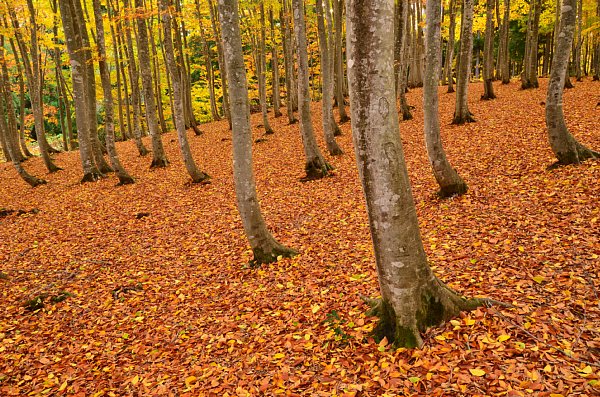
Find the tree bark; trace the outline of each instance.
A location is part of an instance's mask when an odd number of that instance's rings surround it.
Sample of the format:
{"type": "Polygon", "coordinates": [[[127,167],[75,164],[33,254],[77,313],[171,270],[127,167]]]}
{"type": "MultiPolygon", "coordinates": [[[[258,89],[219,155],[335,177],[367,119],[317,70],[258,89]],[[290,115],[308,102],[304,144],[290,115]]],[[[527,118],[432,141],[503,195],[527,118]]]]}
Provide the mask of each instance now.
{"type": "Polygon", "coordinates": [[[439,74],[441,65],[441,0],[428,0],[426,6],[426,21],[427,25],[425,45],[426,49],[425,71],[423,93],[424,126],[426,147],[430,163],[436,180],[440,188],[438,195],[443,198],[466,193],[467,189],[466,184],[447,160],[443,146],[440,133],[438,89],[439,74]]]}
{"type": "Polygon", "coordinates": [[[335,95],[337,104],[340,123],[349,122],[349,118],[345,108],[344,89],[345,78],[343,64],[343,50],[342,46],[343,32],[342,28],[343,12],[343,0],[332,0],[333,4],[333,12],[335,29],[334,46],[335,55],[333,59],[335,63],[334,73],[336,81],[335,84],[335,95]]]}
{"type": "Polygon", "coordinates": [[[545,111],[549,142],[552,149],[557,159],[556,165],[578,164],[590,158],[599,158],[600,154],[589,149],[578,142],[569,132],[564,119],[563,104],[563,92],[565,79],[575,27],[577,0],[563,0],[557,43],[553,60],[547,94],[545,111]]]}
{"type": "Polygon", "coordinates": [[[575,71],[576,81],[582,81],[582,71],[581,58],[583,38],[582,39],[583,17],[582,4],[582,0],[577,0],[577,15],[576,22],[577,20],[576,34],[574,44],[574,53],[573,60],[575,71]]]}
{"type": "Polygon", "coordinates": [[[393,30],[393,0],[349,0],[347,4],[347,42],[353,138],[358,167],[366,201],[382,300],[374,301],[371,313],[379,316],[380,320],[374,331],[377,336],[386,338],[396,346],[409,347],[421,346],[423,342],[420,332],[455,316],[463,309],[470,309],[481,303],[477,300],[469,301],[457,295],[436,278],[429,267],[423,247],[399,133],[395,101],[393,66],[393,36],[388,33],[393,30]]]}
{"type": "Polygon", "coordinates": [[[120,161],[115,145],[114,130],[114,103],[112,93],[112,87],[110,78],[110,74],[107,62],[104,28],[100,4],[100,0],[93,0],[93,6],[96,30],[96,36],[98,59],[101,81],[103,92],[103,102],[105,110],[105,139],[111,165],[115,172],[119,180],[120,185],[132,184],[134,181],[124,168],[120,161]]]}
{"type": "Polygon", "coordinates": [[[211,19],[211,23],[213,32],[217,46],[218,58],[219,74],[221,79],[221,83],[223,98],[223,113],[226,119],[228,119],[230,130],[232,126],[231,120],[230,101],[228,90],[227,77],[223,55],[223,49],[224,43],[218,28],[216,9],[213,4],[213,0],[208,0],[211,19]]]}
{"type": "Polygon", "coordinates": [[[528,37],[526,45],[524,64],[524,70],[521,77],[521,85],[522,89],[538,88],[539,86],[537,75],[538,65],[538,42],[539,22],[541,10],[541,0],[532,0],[530,12],[530,17],[528,21],[528,37]]]}
{"type": "Polygon", "coordinates": [[[239,24],[238,4],[237,0],[218,0],[219,11],[224,47],[224,57],[228,77],[232,110],[231,114],[232,118],[234,180],[238,207],[246,235],[253,251],[254,257],[250,264],[255,265],[277,261],[280,257],[291,257],[297,252],[278,243],[268,230],[262,215],[257,195],[252,163],[252,140],[249,116],[250,114],[245,66],[243,57],[239,24]]]}
{"type": "Polygon", "coordinates": [[[395,34],[395,44],[398,55],[397,90],[397,95],[400,100],[400,108],[403,120],[411,120],[413,117],[411,110],[406,97],[406,93],[408,89],[408,47],[409,35],[408,12],[410,3],[409,0],[399,0],[397,10],[397,26],[398,28],[395,34]]]}
{"type": "Polygon", "coordinates": [[[206,33],[204,25],[199,0],[195,0],[196,11],[200,28],[200,34],[204,59],[204,63],[209,91],[209,96],[211,111],[211,116],[214,121],[219,121],[221,117],[217,108],[216,102],[215,85],[215,81],[212,66],[212,60],[210,48],[206,37],[206,33]]]}
{"type": "Polygon", "coordinates": [[[325,142],[330,155],[340,155],[344,153],[336,141],[334,134],[336,125],[333,115],[333,102],[334,88],[330,55],[331,37],[328,37],[325,25],[324,10],[323,0],[316,0],[316,7],[318,31],[319,43],[321,58],[320,64],[322,80],[322,123],[325,142]]]}
{"type": "Polygon", "coordinates": [[[290,10],[288,8],[289,0],[283,0],[283,6],[280,14],[282,22],[284,59],[286,92],[286,108],[289,124],[293,124],[298,121],[294,114],[294,110],[297,109],[297,84],[295,74],[294,60],[292,44],[290,10]]]}
{"type": "Polygon", "coordinates": [[[261,1],[259,5],[260,11],[259,20],[260,18],[260,36],[257,50],[258,52],[257,66],[259,89],[260,103],[264,129],[266,134],[273,134],[274,131],[270,125],[268,117],[267,99],[266,62],[266,35],[265,14],[264,3],[261,1]]]}
{"type": "Polygon", "coordinates": [[[187,136],[187,132],[185,126],[185,121],[182,86],[180,71],[175,60],[172,37],[172,18],[169,7],[168,0],[160,0],[160,10],[162,18],[163,38],[163,44],[167,61],[167,67],[171,77],[173,89],[174,111],[173,117],[178,136],[179,146],[186,169],[192,179],[193,183],[202,183],[209,179],[209,176],[199,170],[193,158],[187,136]]]}
{"type": "Polygon", "coordinates": [[[280,109],[281,105],[280,88],[279,68],[278,57],[278,52],[276,42],[275,29],[275,25],[274,21],[273,10],[271,6],[269,9],[270,37],[271,37],[271,56],[272,78],[273,107],[274,113],[274,117],[281,117],[282,114],[280,109]]]}
{"type": "Polygon", "coordinates": [[[166,156],[158,128],[158,124],[156,114],[156,105],[154,93],[152,76],[150,68],[149,48],[146,23],[143,15],[144,11],[142,0],[135,0],[135,5],[137,9],[137,14],[136,18],[137,26],[137,33],[136,37],[138,52],[140,72],[142,79],[142,85],[145,104],[146,117],[152,142],[153,159],[150,168],[161,167],[166,167],[169,163],[166,156]]]}
{"type": "Polygon", "coordinates": [[[450,20],[449,23],[449,36],[447,45],[445,65],[445,73],[444,73],[448,87],[447,93],[451,93],[454,92],[453,84],[454,82],[453,64],[454,54],[455,40],[456,18],[456,0],[451,0],[450,4],[449,15],[450,20]]]}
{"type": "Polygon", "coordinates": [[[486,100],[495,99],[496,97],[493,87],[493,83],[494,71],[493,67],[494,63],[494,18],[493,13],[496,0],[486,0],[486,27],[484,47],[484,69],[483,73],[484,81],[484,92],[482,99],[486,100]]]}
{"type": "Polygon", "coordinates": [[[310,104],[311,100],[310,96],[306,31],[304,17],[304,7],[303,0],[292,0],[294,23],[294,31],[296,39],[296,51],[298,58],[298,99],[300,119],[300,127],[306,161],[305,166],[306,175],[305,180],[318,179],[327,175],[332,168],[325,160],[322,155],[315,138],[310,109],[310,104]]]}
{"type": "Polygon", "coordinates": [[[509,84],[511,75],[510,72],[510,65],[509,42],[510,12],[510,0],[504,0],[504,14],[500,41],[500,45],[502,49],[502,53],[503,55],[500,66],[500,73],[502,81],[502,84],[509,84]]]}
{"type": "Polygon", "coordinates": [[[457,84],[456,103],[453,124],[462,124],[476,121],[468,108],[468,87],[471,71],[472,56],[473,38],[472,34],[473,20],[473,0],[464,0],[463,5],[462,19],[460,41],[460,51],[459,55],[460,59],[457,74],[457,84]]]}

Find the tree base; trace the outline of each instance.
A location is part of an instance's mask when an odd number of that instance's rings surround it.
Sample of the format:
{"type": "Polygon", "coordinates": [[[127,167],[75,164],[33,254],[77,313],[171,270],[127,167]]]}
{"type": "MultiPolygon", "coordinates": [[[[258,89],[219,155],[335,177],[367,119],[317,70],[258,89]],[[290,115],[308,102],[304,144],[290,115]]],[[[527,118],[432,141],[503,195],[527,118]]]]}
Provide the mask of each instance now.
{"type": "Polygon", "coordinates": [[[443,199],[452,197],[456,196],[460,196],[466,193],[468,189],[467,184],[462,180],[458,182],[451,185],[440,187],[440,189],[437,193],[438,197],[443,199]]]}
{"type": "Polygon", "coordinates": [[[49,163],[51,164],[47,167],[49,172],[50,173],[54,173],[63,170],[63,168],[57,166],[53,163],[49,163]]]}
{"type": "Polygon", "coordinates": [[[458,125],[462,125],[468,123],[476,122],[476,119],[474,118],[472,113],[468,112],[467,113],[466,115],[461,115],[459,116],[455,114],[455,115],[451,124],[458,125]]]}
{"type": "Polygon", "coordinates": [[[327,147],[330,155],[335,156],[343,155],[344,153],[337,143],[338,142],[333,141],[332,143],[327,143],[327,147]]]}
{"type": "Polygon", "coordinates": [[[168,160],[163,158],[158,158],[160,159],[153,159],[150,168],[164,168],[168,166],[169,164],[168,160]]]}
{"type": "Polygon", "coordinates": [[[402,119],[403,121],[407,121],[413,119],[413,116],[411,112],[409,107],[408,106],[402,108],[402,119]]]}
{"type": "Polygon", "coordinates": [[[199,136],[203,134],[201,130],[197,127],[199,126],[193,124],[192,126],[191,124],[191,128],[193,129],[195,136],[199,136]]]}
{"type": "Polygon", "coordinates": [[[135,182],[136,181],[132,177],[127,174],[118,174],[119,184],[118,182],[117,186],[121,186],[125,185],[134,184],[135,182]]]}
{"type": "Polygon", "coordinates": [[[448,88],[447,93],[454,93],[455,91],[455,89],[453,88],[454,87],[449,85],[448,88]]]}
{"type": "Polygon", "coordinates": [[[95,182],[101,179],[104,175],[97,171],[92,171],[92,172],[84,174],[83,178],[81,179],[80,183],[93,182],[95,182]]]}
{"type": "Polygon", "coordinates": [[[255,268],[261,265],[276,262],[282,258],[289,258],[293,257],[298,254],[298,252],[290,248],[284,246],[275,242],[276,246],[268,252],[266,252],[261,248],[257,248],[253,249],[253,253],[254,257],[249,263],[250,267],[255,268]]]}
{"type": "Polygon", "coordinates": [[[493,88],[492,79],[489,79],[484,81],[484,93],[481,97],[481,100],[489,100],[496,99],[496,95],[494,93],[493,88]]]}
{"type": "Polygon", "coordinates": [[[330,170],[333,170],[333,167],[324,160],[317,158],[309,162],[305,166],[306,176],[300,180],[303,182],[320,179],[328,175],[330,170]]]}
{"type": "Polygon", "coordinates": [[[199,184],[203,185],[206,184],[210,184],[211,182],[210,183],[211,176],[202,172],[200,172],[200,174],[197,178],[193,178],[192,181],[193,184],[199,184]]]}
{"type": "Polygon", "coordinates": [[[339,123],[342,124],[347,122],[350,121],[350,117],[346,115],[344,115],[340,116],[340,118],[339,123]]]}
{"type": "Polygon", "coordinates": [[[547,170],[553,170],[559,168],[563,166],[575,165],[580,164],[589,159],[600,159],[600,153],[593,151],[578,143],[577,146],[577,150],[570,153],[561,153],[557,156],[560,159],[547,167],[547,170]]]}
{"type": "Polygon", "coordinates": [[[341,130],[337,124],[338,123],[333,123],[334,125],[334,137],[337,137],[342,135],[342,131],[341,130]]]}

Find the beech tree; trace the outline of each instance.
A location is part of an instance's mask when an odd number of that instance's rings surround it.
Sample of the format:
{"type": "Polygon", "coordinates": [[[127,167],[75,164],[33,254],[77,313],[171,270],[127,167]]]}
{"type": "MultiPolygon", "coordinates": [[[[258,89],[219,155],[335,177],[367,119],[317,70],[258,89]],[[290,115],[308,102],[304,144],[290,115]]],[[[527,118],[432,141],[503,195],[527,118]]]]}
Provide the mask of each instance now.
{"type": "Polygon", "coordinates": [[[394,42],[389,32],[393,31],[394,0],[347,0],[347,43],[353,139],[358,167],[366,202],[377,267],[381,295],[381,299],[368,300],[372,307],[371,313],[379,316],[380,320],[374,332],[381,337],[385,337],[396,346],[412,347],[421,346],[423,342],[420,332],[455,316],[462,310],[472,309],[484,303],[479,299],[465,299],[443,284],[432,272],[428,264],[421,238],[398,128],[398,118],[395,105],[393,54],[394,42]]]}
{"type": "Polygon", "coordinates": [[[447,160],[440,134],[438,84],[441,65],[441,0],[428,0],[426,6],[426,37],[425,41],[426,53],[423,94],[424,126],[426,147],[430,163],[436,180],[440,187],[438,194],[441,198],[464,194],[467,190],[466,184],[447,160]]]}
{"type": "Polygon", "coordinates": [[[459,58],[457,69],[456,100],[455,112],[454,113],[453,124],[463,124],[467,122],[474,122],[475,120],[468,107],[468,86],[471,73],[471,69],[473,41],[472,29],[473,25],[473,0],[464,0],[463,3],[459,58]]]}
{"type": "Polygon", "coordinates": [[[296,39],[296,51],[298,58],[298,101],[300,117],[300,126],[305,156],[305,167],[306,175],[305,179],[318,179],[327,175],[332,168],[325,160],[319,148],[315,138],[310,109],[310,104],[311,100],[310,95],[308,63],[306,31],[304,16],[304,5],[303,0],[292,0],[294,24],[294,31],[296,39]]]}
{"type": "Polygon", "coordinates": [[[482,99],[488,100],[496,98],[493,87],[494,67],[494,41],[493,43],[494,35],[494,5],[496,4],[496,0],[486,0],[486,26],[484,48],[484,68],[483,72],[484,82],[484,92],[482,96],[482,99]]]}
{"type": "Polygon", "coordinates": [[[557,159],[556,165],[564,165],[581,163],[587,159],[600,157],[600,153],[594,152],[577,141],[569,131],[565,123],[563,107],[563,93],[572,42],[574,34],[577,8],[576,4],[577,0],[563,0],[558,35],[555,48],[547,94],[545,111],[546,117],[546,123],[550,145],[557,159]]]}
{"type": "Polygon", "coordinates": [[[249,241],[254,254],[253,265],[277,261],[279,257],[291,257],[297,253],[277,242],[267,228],[260,207],[257,195],[252,163],[252,138],[250,126],[250,113],[246,72],[243,56],[239,21],[238,0],[219,0],[218,5],[221,30],[223,37],[224,60],[226,65],[227,76],[229,84],[233,141],[233,154],[234,180],[238,207],[246,235],[249,241]]]}

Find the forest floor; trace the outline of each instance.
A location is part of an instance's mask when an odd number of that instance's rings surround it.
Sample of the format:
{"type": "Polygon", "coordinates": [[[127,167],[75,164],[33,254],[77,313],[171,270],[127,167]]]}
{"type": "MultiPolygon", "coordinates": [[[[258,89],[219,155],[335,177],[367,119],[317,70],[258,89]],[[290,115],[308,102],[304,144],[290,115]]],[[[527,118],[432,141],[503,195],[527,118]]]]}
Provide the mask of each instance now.
{"type": "MultiPolygon", "coordinates": [[[[236,208],[232,177],[231,138],[225,121],[204,125],[202,137],[189,136],[199,166],[213,177],[210,185],[190,185],[178,152],[175,133],[163,137],[171,164],[167,169],[149,170],[150,158],[138,158],[133,142],[118,143],[122,161],[138,183],[118,187],[113,176],[94,183],[80,184],[81,170],[78,153],[64,153],[54,156],[64,170],[48,176],[39,158],[27,161],[24,166],[49,184],[32,189],[19,179],[10,164],[0,164],[0,209],[28,211],[0,214],[0,395],[159,396],[296,395],[395,396],[399,395],[584,396],[600,395],[600,160],[547,171],[554,160],[545,135],[544,104],[547,80],[542,78],[540,90],[521,91],[515,81],[508,86],[494,85],[499,99],[481,102],[482,84],[470,85],[470,107],[478,122],[462,126],[450,126],[455,98],[441,87],[442,133],[448,157],[469,185],[469,192],[463,197],[439,201],[424,147],[421,89],[413,90],[407,95],[416,117],[400,126],[425,248],[437,276],[465,296],[484,296],[514,304],[515,308],[481,308],[426,332],[423,349],[395,350],[368,337],[377,319],[365,317],[366,308],[358,294],[376,297],[379,292],[367,219],[353,153],[349,123],[342,125],[344,133],[338,140],[346,155],[328,159],[336,167],[333,177],[302,184],[304,162],[298,125],[287,125],[285,116],[271,121],[276,133],[253,147],[259,195],[266,219],[278,240],[300,251],[299,256],[255,269],[247,267],[251,255],[236,208]],[[25,308],[24,303],[37,297],[44,300],[42,305],[25,308]]],[[[588,80],[565,92],[566,122],[579,141],[600,150],[600,84],[588,80]]],[[[315,129],[320,132],[320,105],[313,106],[315,129]]],[[[253,115],[254,126],[260,124],[260,115],[253,115]]],[[[255,139],[264,134],[254,128],[255,139]]]]}

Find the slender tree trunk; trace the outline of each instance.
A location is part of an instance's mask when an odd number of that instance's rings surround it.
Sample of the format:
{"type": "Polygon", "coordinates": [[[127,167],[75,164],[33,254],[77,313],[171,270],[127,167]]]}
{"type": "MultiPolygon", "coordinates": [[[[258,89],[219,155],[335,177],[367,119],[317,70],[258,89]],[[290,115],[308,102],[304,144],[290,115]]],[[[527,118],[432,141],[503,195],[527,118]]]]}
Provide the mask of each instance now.
{"type": "Polygon", "coordinates": [[[484,77],[484,92],[482,99],[488,100],[496,98],[493,87],[493,83],[494,71],[493,67],[494,63],[494,18],[493,13],[496,0],[486,0],[486,27],[484,49],[484,69],[483,73],[484,77]]]}
{"type": "MultiPolygon", "coordinates": [[[[23,70],[14,41],[11,39],[9,40],[17,68],[17,75],[19,86],[19,127],[18,132],[20,144],[24,154],[28,157],[32,157],[33,155],[29,150],[26,144],[25,139],[25,81],[23,75],[23,70]]],[[[70,142],[72,142],[72,136],[69,136],[70,142]]]]}
{"type": "Polygon", "coordinates": [[[333,117],[333,102],[334,88],[331,64],[330,52],[331,37],[328,37],[325,25],[324,10],[323,0],[316,0],[316,9],[317,15],[319,43],[321,58],[320,64],[322,80],[322,122],[324,137],[328,150],[331,155],[340,155],[344,153],[337,143],[334,136],[335,128],[335,121],[333,117]]]}
{"type": "Polygon", "coordinates": [[[276,42],[275,29],[275,25],[274,21],[273,10],[271,6],[269,9],[270,37],[271,37],[271,56],[272,78],[273,106],[274,113],[274,117],[281,117],[282,115],[280,108],[281,107],[280,88],[279,68],[278,57],[278,52],[276,42]]]}
{"type": "Polygon", "coordinates": [[[333,6],[333,12],[335,29],[334,46],[335,56],[333,60],[335,63],[335,94],[340,122],[341,123],[349,121],[349,118],[345,108],[344,89],[345,78],[343,64],[343,50],[342,46],[343,32],[342,24],[343,16],[343,0],[332,0],[333,6]]]}
{"type": "Polygon", "coordinates": [[[397,94],[400,100],[400,107],[403,120],[411,120],[413,117],[406,97],[406,93],[408,89],[408,58],[409,48],[408,43],[410,39],[409,36],[409,25],[408,21],[409,17],[408,11],[410,4],[410,0],[399,0],[398,5],[398,30],[396,33],[396,42],[399,47],[398,52],[399,65],[397,78],[398,82],[397,94]]]}
{"type": "Polygon", "coordinates": [[[291,28],[290,10],[288,8],[288,0],[283,0],[283,6],[280,14],[282,22],[284,59],[286,92],[286,108],[289,124],[293,124],[298,121],[294,115],[294,111],[297,106],[297,85],[295,77],[295,73],[291,28]]]}
{"type": "Polygon", "coordinates": [[[93,0],[93,6],[96,29],[96,37],[99,67],[102,87],[103,89],[103,103],[105,110],[105,122],[104,122],[106,138],[105,139],[111,165],[115,172],[119,180],[120,185],[132,184],[134,181],[121,164],[115,145],[114,130],[114,105],[112,93],[112,86],[110,78],[110,74],[107,62],[104,28],[100,4],[100,0],[93,0]]]}
{"type": "Polygon", "coordinates": [[[499,44],[502,49],[503,56],[500,65],[500,73],[502,81],[502,84],[509,84],[511,75],[510,70],[509,38],[510,16],[510,0],[504,0],[504,14],[502,28],[501,33],[500,44],[499,44]]]}
{"type": "Polygon", "coordinates": [[[306,162],[305,161],[306,180],[317,179],[321,178],[327,175],[332,168],[325,160],[322,155],[315,138],[310,109],[310,104],[311,100],[310,95],[306,31],[304,17],[304,7],[303,0],[292,0],[294,21],[294,31],[296,39],[296,51],[298,58],[298,99],[300,119],[300,125],[306,162]]]}
{"type": "Polygon", "coordinates": [[[575,71],[576,81],[582,81],[582,71],[581,58],[583,38],[582,39],[583,17],[582,4],[582,0],[577,0],[577,17],[576,19],[577,23],[575,40],[574,45],[574,55],[573,60],[575,71]]]}
{"type": "Polygon", "coordinates": [[[455,41],[456,17],[456,0],[451,0],[450,4],[449,17],[449,35],[446,53],[445,71],[444,75],[446,76],[448,88],[447,92],[450,93],[454,92],[453,84],[454,78],[453,68],[453,64],[455,41]]]}
{"type": "MultiPolygon", "coordinates": [[[[594,54],[594,63],[593,61],[594,66],[593,81],[600,81],[600,32],[596,32],[594,36],[595,37],[594,54]]],[[[600,1],[597,1],[596,10],[596,16],[600,21],[600,1]]]]}
{"type": "Polygon", "coordinates": [[[152,141],[152,145],[153,159],[151,164],[151,168],[160,167],[166,167],[169,163],[166,156],[158,128],[158,124],[156,114],[156,105],[151,71],[150,66],[149,49],[146,22],[143,16],[144,10],[142,0],[135,0],[135,5],[138,10],[138,17],[136,18],[137,28],[137,43],[140,72],[142,79],[142,85],[144,96],[146,115],[149,130],[152,141]]]}
{"type": "Polygon", "coordinates": [[[539,87],[537,76],[538,68],[538,41],[539,23],[541,8],[541,0],[532,0],[530,7],[530,17],[528,21],[528,29],[524,65],[524,71],[521,78],[522,83],[521,85],[522,89],[537,88],[539,87]]]}
{"type": "Polygon", "coordinates": [[[382,300],[369,300],[372,305],[371,313],[380,316],[380,321],[374,331],[380,337],[384,336],[396,346],[410,347],[421,346],[423,342],[420,332],[455,316],[463,309],[471,309],[480,304],[478,300],[469,301],[458,296],[435,277],[428,264],[421,238],[398,128],[398,121],[395,105],[393,66],[393,35],[388,34],[393,28],[393,0],[347,0],[347,41],[353,138],[359,172],[365,196],[377,267],[382,300]]]}
{"type": "Polygon", "coordinates": [[[564,0],[561,9],[561,13],[557,45],[552,65],[546,100],[546,123],[550,145],[557,159],[556,165],[578,164],[590,158],[599,158],[600,154],[589,149],[578,142],[569,132],[564,119],[563,102],[563,89],[576,22],[576,0],[564,0]]]}
{"type": "Polygon", "coordinates": [[[274,132],[270,125],[268,117],[267,101],[266,62],[266,37],[265,14],[264,3],[261,1],[259,5],[260,9],[260,13],[259,17],[260,21],[260,36],[257,50],[258,52],[257,66],[259,87],[260,103],[264,129],[266,134],[273,134],[274,132]]]}
{"type": "Polygon", "coordinates": [[[423,100],[425,140],[429,159],[435,178],[440,188],[438,195],[442,197],[449,197],[466,193],[467,189],[466,184],[447,160],[443,146],[440,133],[438,89],[438,78],[441,65],[441,14],[441,0],[428,0],[426,6],[427,13],[426,18],[427,27],[425,44],[426,48],[425,73],[423,93],[423,100]]]}
{"type": "Polygon", "coordinates": [[[49,145],[46,139],[45,134],[43,120],[44,120],[43,105],[41,101],[42,77],[38,55],[38,44],[37,32],[38,28],[35,17],[32,1],[28,0],[28,3],[31,40],[31,45],[28,50],[22,37],[16,15],[13,9],[9,8],[8,11],[12,22],[24,69],[27,77],[27,81],[34,117],[34,122],[39,149],[45,165],[50,173],[60,170],[61,168],[55,165],[49,155],[49,145]]]}
{"type": "MultiPolygon", "coordinates": [[[[161,91],[161,74],[159,64],[159,59],[154,36],[153,18],[148,19],[148,35],[152,68],[152,74],[157,105],[157,115],[161,133],[164,134],[169,131],[166,124],[163,106],[163,97],[161,91]]],[[[160,44],[163,41],[160,35],[160,29],[158,40],[160,44]]]]}
{"type": "Polygon", "coordinates": [[[175,112],[173,116],[177,132],[179,142],[179,146],[186,169],[194,184],[204,182],[210,177],[208,175],[199,170],[193,158],[187,136],[185,125],[185,118],[183,104],[183,97],[181,75],[176,63],[173,47],[172,32],[172,18],[169,8],[168,0],[160,0],[160,9],[162,18],[163,38],[163,44],[167,61],[167,67],[171,77],[173,89],[174,107],[175,112]]]}
{"type": "Polygon", "coordinates": [[[219,121],[221,118],[216,103],[215,84],[214,75],[212,67],[212,59],[209,45],[206,37],[206,33],[203,21],[199,0],[195,0],[196,11],[200,29],[200,35],[204,59],[204,63],[207,79],[207,83],[209,90],[209,96],[211,111],[211,116],[214,121],[219,121]]]}
{"type": "Polygon", "coordinates": [[[227,75],[224,62],[223,47],[224,43],[218,28],[216,9],[213,4],[213,0],[208,0],[211,18],[211,22],[213,33],[217,46],[218,57],[219,73],[221,80],[221,84],[223,96],[223,113],[226,119],[228,120],[230,129],[232,128],[229,93],[227,81],[227,75]]]}
{"type": "Polygon", "coordinates": [[[467,122],[474,122],[475,120],[468,108],[468,87],[471,70],[472,56],[473,38],[472,34],[473,20],[473,0],[464,0],[463,5],[462,19],[460,41],[460,61],[457,69],[457,84],[456,103],[453,124],[463,124],[467,122]]]}
{"type": "Polygon", "coordinates": [[[257,265],[276,261],[282,257],[290,257],[296,254],[294,250],[287,248],[276,241],[269,231],[262,215],[257,195],[252,163],[252,140],[249,117],[249,106],[246,73],[243,57],[239,24],[238,5],[236,0],[219,0],[219,9],[225,54],[224,59],[228,76],[230,95],[232,99],[232,114],[234,180],[238,207],[246,235],[253,251],[254,258],[250,264],[257,265]]]}

